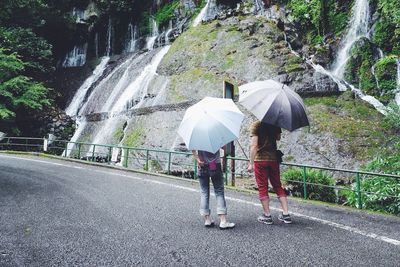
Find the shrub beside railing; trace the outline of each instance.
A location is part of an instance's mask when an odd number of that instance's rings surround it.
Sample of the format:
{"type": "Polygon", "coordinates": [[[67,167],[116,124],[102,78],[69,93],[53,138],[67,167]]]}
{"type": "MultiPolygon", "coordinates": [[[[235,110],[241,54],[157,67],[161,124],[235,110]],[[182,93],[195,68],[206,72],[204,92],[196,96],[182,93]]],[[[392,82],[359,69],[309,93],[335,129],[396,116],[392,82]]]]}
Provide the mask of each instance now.
{"type": "MultiPolygon", "coordinates": [[[[289,163],[282,163],[282,179],[287,189],[291,195],[304,198],[355,206],[355,207],[388,212],[393,214],[400,215],[400,176],[350,170],[329,168],[289,163]],[[337,184],[337,180],[341,174],[348,183],[337,184]]],[[[104,145],[56,140],[46,144],[47,140],[40,138],[5,137],[0,142],[0,150],[40,152],[83,160],[101,162],[107,164],[114,164],[129,168],[140,169],[152,172],[158,172],[193,179],[197,178],[197,165],[190,152],[173,151],[108,145],[104,145]]],[[[246,171],[248,160],[244,158],[232,157],[227,156],[224,170],[225,182],[235,186],[235,181],[251,181],[246,171]],[[233,162],[237,170],[230,170],[233,162]]]]}

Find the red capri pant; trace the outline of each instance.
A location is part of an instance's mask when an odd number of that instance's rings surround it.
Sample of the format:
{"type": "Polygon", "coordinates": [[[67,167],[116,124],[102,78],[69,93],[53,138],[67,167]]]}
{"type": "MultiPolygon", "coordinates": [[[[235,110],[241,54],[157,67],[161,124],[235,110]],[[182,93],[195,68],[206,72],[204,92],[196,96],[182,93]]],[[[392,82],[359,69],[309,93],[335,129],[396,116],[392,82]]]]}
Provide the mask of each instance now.
{"type": "Polygon", "coordinates": [[[254,161],[254,170],[256,181],[258,186],[259,194],[259,199],[264,200],[269,198],[268,191],[268,178],[274,190],[278,197],[287,197],[281,183],[280,178],[280,172],[279,163],[276,161],[254,161]]]}

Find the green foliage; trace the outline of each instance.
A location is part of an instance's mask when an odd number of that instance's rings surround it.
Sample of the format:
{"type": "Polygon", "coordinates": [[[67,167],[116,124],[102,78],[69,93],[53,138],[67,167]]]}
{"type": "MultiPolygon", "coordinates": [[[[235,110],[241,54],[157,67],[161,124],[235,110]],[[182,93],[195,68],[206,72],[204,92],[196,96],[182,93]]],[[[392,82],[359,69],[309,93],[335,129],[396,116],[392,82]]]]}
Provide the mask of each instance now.
{"type": "Polygon", "coordinates": [[[390,129],[394,129],[394,130],[399,132],[400,130],[400,106],[396,103],[394,101],[390,103],[389,104],[387,110],[387,114],[384,118],[384,122],[386,127],[390,129]]]}
{"type": "Polygon", "coordinates": [[[368,60],[364,60],[361,65],[358,73],[360,82],[359,81],[360,87],[360,89],[367,93],[368,94],[378,96],[380,92],[379,92],[374,75],[371,71],[371,62],[368,60]]]}
{"type": "Polygon", "coordinates": [[[393,136],[393,132],[391,128],[385,127],[383,120],[384,116],[377,112],[375,108],[365,102],[353,99],[351,91],[347,91],[338,97],[334,96],[330,97],[314,98],[305,98],[305,103],[311,115],[311,119],[313,122],[313,132],[322,132],[326,134],[330,133],[336,138],[341,140],[340,144],[338,148],[342,153],[353,157],[359,160],[369,160],[378,154],[382,154],[385,149],[388,149],[392,146],[388,142],[388,137],[393,136]]]}
{"type": "Polygon", "coordinates": [[[374,60],[373,54],[374,50],[373,44],[366,38],[360,38],[354,45],[351,51],[351,56],[346,65],[345,74],[345,79],[356,87],[360,87],[363,91],[367,93],[379,97],[380,93],[377,87],[375,78],[371,71],[374,60]]]}
{"type": "Polygon", "coordinates": [[[24,62],[29,76],[38,76],[49,73],[54,70],[52,54],[52,47],[42,38],[33,33],[31,29],[15,28],[6,28],[0,27],[0,45],[4,48],[17,53],[24,62]]]}
{"type": "Polygon", "coordinates": [[[42,108],[51,104],[48,94],[49,94],[49,89],[42,84],[34,81],[30,78],[19,74],[24,70],[24,63],[19,59],[15,53],[9,55],[5,54],[3,49],[0,49],[0,118],[3,122],[0,126],[2,131],[12,131],[16,132],[18,131],[16,127],[13,123],[18,117],[23,116],[27,117],[31,113],[26,114],[27,110],[29,112],[42,109],[42,108]]]}
{"type": "Polygon", "coordinates": [[[16,53],[11,53],[13,54],[8,55],[4,53],[4,49],[0,49],[0,83],[2,83],[8,80],[12,77],[16,75],[24,70],[24,63],[18,58],[16,53]]]}
{"type": "Polygon", "coordinates": [[[375,31],[374,40],[386,53],[391,53],[395,54],[400,55],[400,1],[396,0],[379,0],[378,3],[378,10],[381,16],[381,19],[378,24],[375,31]]]}
{"type": "Polygon", "coordinates": [[[349,15],[348,10],[342,11],[334,8],[334,7],[337,3],[335,1],[331,1],[329,2],[328,13],[328,27],[331,31],[337,35],[339,35],[346,29],[349,15]]]}
{"type": "Polygon", "coordinates": [[[288,8],[291,9],[291,15],[295,21],[299,22],[305,29],[309,30],[307,37],[308,41],[314,44],[320,43],[322,41],[322,37],[319,36],[322,34],[321,27],[321,0],[312,0],[308,1],[300,0],[290,0],[288,4],[288,8]]]}
{"type": "Polygon", "coordinates": [[[156,21],[158,25],[161,25],[167,22],[173,18],[175,9],[179,7],[180,3],[178,0],[176,0],[172,2],[165,5],[159,10],[157,12],[154,16],[156,21]]]}
{"type": "Polygon", "coordinates": [[[123,144],[130,147],[139,147],[140,145],[140,140],[141,140],[143,135],[145,132],[143,128],[134,128],[132,131],[126,134],[126,138],[124,139],[123,144]]]}
{"type": "Polygon", "coordinates": [[[379,91],[374,95],[378,97],[381,101],[386,103],[393,99],[395,91],[397,88],[397,56],[388,56],[379,60],[375,65],[375,72],[379,85],[379,91]]]}
{"type": "MultiPolygon", "coordinates": [[[[335,180],[330,175],[323,171],[317,170],[307,170],[307,174],[306,178],[307,184],[306,188],[307,190],[308,198],[318,200],[330,202],[336,202],[336,195],[333,187],[335,184],[335,180]]],[[[282,173],[282,180],[286,182],[291,192],[295,196],[300,197],[304,197],[303,172],[300,168],[291,168],[282,173]]]]}
{"type": "MultiPolygon", "coordinates": [[[[400,183],[399,179],[376,176],[362,178],[361,185],[361,190],[362,192],[361,197],[363,205],[363,208],[391,213],[396,215],[400,215],[400,183]]],[[[366,166],[365,171],[372,172],[384,172],[389,174],[400,175],[400,144],[397,144],[397,153],[383,157],[378,157],[366,166]]],[[[351,192],[348,196],[348,203],[353,206],[357,206],[357,198],[358,196],[356,192],[351,192]]],[[[356,184],[353,184],[353,190],[356,190],[356,184]]]]}

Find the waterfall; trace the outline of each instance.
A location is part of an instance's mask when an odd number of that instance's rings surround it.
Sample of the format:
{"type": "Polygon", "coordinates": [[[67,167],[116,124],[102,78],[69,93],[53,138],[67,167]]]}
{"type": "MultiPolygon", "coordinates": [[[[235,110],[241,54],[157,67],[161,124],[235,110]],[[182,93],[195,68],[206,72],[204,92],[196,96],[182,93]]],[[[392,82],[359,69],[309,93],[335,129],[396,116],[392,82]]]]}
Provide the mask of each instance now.
{"type": "MultiPolygon", "coordinates": [[[[141,99],[142,102],[146,93],[150,83],[155,75],[157,75],[156,71],[159,64],[165,55],[169,51],[170,46],[165,46],[167,47],[162,48],[152,60],[150,64],[146,66],[142,72],[124,91],[120,96],[112,108],[111,112],[123,111],[129,103],[129,100],[133,100],[138,95],[141,99]]],[[[138,103],[138,106],[141,106],[140,103],[138,103]]]]}
{"type": "Polygon", "coordinates": [[[375,65],[374,64],[371,68],[371,72],[373,75],[375,79],[377,88],[380,92],[381,91],[378,78],[376,75],[375,69],[375,65]]]}
{"type": "Polygon", "coordinates": [[[385,115],[387,113],[386,111],[386,107],[379,101],[373,97],[368,95],[365,95],[360,89],[356,88],[331,72],[327,70],[322,66],[318,64],[316,64],[312,61],[312,57],[309,59],[303,58],[300,54],[293,50],[289,42],[287,41],[286,34],[284,34],[284,37],[289,49],[295,55],[301,58],[306,61],[306,63],[313,67],[315,71],[325,75],[331,78],[338,86],[340,91],[345,91],[349,89],[354,93],[361,99],[369,103],[374,106],[376,110],[385,115]]]}
{"type": "Polygon", "coordinates": [[[100,64],[97,65],[91,76],[87,78],[77,91],[74,96],[72,100],[68,106],[65,111],[67,115],[71,116],[75,116],[78,114],[79,108],[83,105],[83,101],[89,88],[100,78],[106,68],[108,62],[110,58],[108,57],[103,57],[101,60],[100,64]]]}
{"type": "Polygon", "coordinates": [[[95,55],[97,59],[99,56],[98,49],[99,51],[98,46],[98,34],[96,31],[94,41],[95,51],[95,55]]]}
{"type": "Polygon", "coordinates": [[[74,7],[72,11],[72,15],[75,19],[75,22],[78,23],[85,23],[84,18],[85,20],[85,11],[81,9],[76,8],[74,7]]]}
{"type": "Polygon", "coordinates": [[[332,68],[332,72],[335,76],[339,78],[343,78],[345,67],[352,47],[355,41],[362,37],[366,37],[369,38],[369,29],[370,15],[369,0],[356,0],[353,6],[352,11],[352,17],[349,23],[350,27],[347,31],[345,36],[341,42],[340,48],[335,61],[332,68]]]}
{"type": "Polygon", "coordinates": [[[107,56],[111,56],[112,52],[112,21],[110,16],[108,23],[107,34],[106,55],[107,56]]]}
{"type": "Polygon", "coordinates": [[[62,67],[66,68],[71,67],[78,67],[82,66],[86,63],[87,47],[87,43],[86,43],[82,45],[75,45],[73,49],[69,52],[67,54],[62,64],[62,67]]]}
{"type": "Polygon", "coordinates": [[[395,101],[400,107],[400,58],[398,58],[397,61],[397,92],[395,96],[395,101]]]}
{"type": "MultiPolygon", "coordinates": [[[[84,130],[86,125],[86,121],[85,120],[81,121],[77,120],[76,125],[75,133],[74,134],[70,141],[71,142],[76,142],[81,135],[83,130],[84,130]]],[[[70,157],[71,153],[73,150],[75,146],[75,144],[73,143],[68,143],[67,146],[67,150],[65,154],[65,149],[62,154],[63,156],[66,155],[66,157],[70,157]]]]}
{"type": "Polygon", "coordinates": [[[263,15],[265,13],[265,9],[264,4],[262,0],[254,0],[254,5],[255,11],[254,9],[255,14],[263,15]]]}
{"type": "Polygon", "coordinates": [[[92,113],[101,111],[104,104],[109,98],[109,95],[106,94],[107,91],[112,91],[108,88],[113,88],[113,93],[116,87],[118,87],[114,85],[122,83],[123,78],[125,77],[127,81],[124,80],[125,84],[122,86],[126,86],[129,81],[128,77],[122,75],[122,79],[120,72],[125,73],[130,66],[131,66],[132,56],[127,58],[124,62],[120,63],[116,68],[112,70],[113,71],[100,81],[100,82],[91,92],[87,100],[79,110],[78,115],[80,116],[92,113]]]}
{"type": "Polygon", "coordinates": [[[122,94],[120,94],[118,99],[113,105],[109,111],[110,117],[98,130],[91,142],[91,143],[96,144],[103,144],[107,142],[113,135],[116,129],[117,125],[121,123],[121,120],[127,121],[127,118],[120,118],[122,116],[112,117],[119,114],[118,113],[127,109],[127,108],[140,107],[144,105],[145,99],[150,85],[154,78],[158,75],[156,72],[158,66],[161,61],[171,46],[165,46],[155,55],[151,61],[143,70],[137,78],[125,88],[122,94]],[[131,107],[129,103],[135,99],[139,100],[135,105],[131,107]]]}
{"type": "Polygon", "coordinates": [[[205,17],[206,17],[209,6],[211,0],[207,0],[207,3],[206,4],[200,12],[198,16],[194,19],[192,26],[195,27],[202,22],[205,17]]]}
{"type": "Polygon", "coordinates": [[[170,41],[169,36],[171,33],[173,29],[172,20],[169,21],[169,25],[168,29],[165,34],[165,42],[166,44],[170,44],[170,41]]]}
{"type": "Polygon", "coordinates": [[[157,22],[152,18],[150,18],[150,23],[152,31],[151,36],[147,38],[147,43],[146,47],[148,50],[152,50],[154,49],[154,45],[156,40],[158,36],[159,35],[157,22]]]}
{"type": "Polygon", "coordinates": [[[129,23],[128,28],[128,39],[125,46],[125,52],[135,52],[136,50],[136,45],[138,37],[137,28],[136,24],[134,27],[131,23],[129,23]]]}

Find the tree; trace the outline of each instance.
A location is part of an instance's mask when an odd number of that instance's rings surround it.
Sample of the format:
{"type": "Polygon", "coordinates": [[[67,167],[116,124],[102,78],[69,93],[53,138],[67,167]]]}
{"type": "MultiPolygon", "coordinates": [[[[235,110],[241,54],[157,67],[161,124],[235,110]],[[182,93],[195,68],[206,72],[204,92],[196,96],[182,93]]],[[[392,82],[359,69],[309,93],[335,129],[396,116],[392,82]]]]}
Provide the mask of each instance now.
{"type": "Polygon", "coordinates": [[[17,134],[19,133],[18,126],[14,123],[19,116],[30,116],[37,110],[41,110],[44,106],[49,106],[51,102],[48,96],[50,90],[40,83],[34,81],[30,78],[20,74],[24,71],[25,65],[23,61],[19,59],[16,53],[7,54],[4,49],[0,49],[0,131],[8,133],[17,134]]]}

